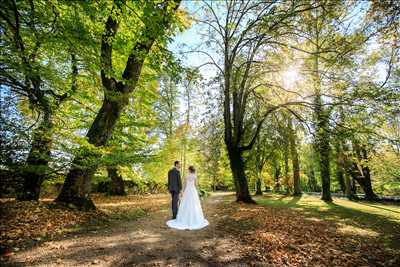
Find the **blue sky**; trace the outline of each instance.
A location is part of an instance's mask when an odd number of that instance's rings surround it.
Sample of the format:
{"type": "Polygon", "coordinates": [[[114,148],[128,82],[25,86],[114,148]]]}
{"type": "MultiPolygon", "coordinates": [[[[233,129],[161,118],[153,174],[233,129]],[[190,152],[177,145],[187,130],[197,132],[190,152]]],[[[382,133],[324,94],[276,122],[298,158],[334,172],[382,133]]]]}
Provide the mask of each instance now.
{"type": "MultiPolygon", "coordinates": [[[[198,33],[205,30],[205,25],[198,23],[194,23],[191,27],[183,32],[174,37],[174,41],[168,46],[177,56],[184,51],[185,59],[183,62],[183,64],[188,67],[198,67],[203,64],[209,61],[206,56],[199,53],[186,53],[203,44],[202,50],[207,49],[205,50],[213,56],[217,57],[215,51],[208,49],[204,47],[204,43],[200,34],[198,33]]],[[[201,15],[199,10],[201,3],[200,1],[192,1],[183,1],[180,8],[185,10],[189,13],[189,17],[201,15]]],[[[215,75],[215,69],[209,66],[205,66],[200,69],[201,73],[203,74],[204,78],[209,78],[215,75]]]]}
{"type": "MultiPolygon", "coordinates": [[[[193,23],[192,27],[183,32],[176,35],[173,42],[169,45],[169,49],[173,51],[180,59],[183,52],[187,52],[199,46],[203,46],[199,50],[203,50],[207,52],[217,59],[219,56],[214,49],[204,46],[204,40],[202,40],[202,35],[198,32],[203,32],[207,29],[206,26],[199,23],[193,23]]],[[[205,55],[198,53],[185,53],[185,57],[183,60],[183,65],[189,67],[198,67],[210,60],[205,55]]],[[[201,16],[204,18],[201,13],[200,6],[202,5],[201,1],[183,1],[180,8],[187,11],[190,16],[201,16]]],[[[359,24],[362,16],[368,7],[368,4],[364,4],[357,5],[349,16],[353,20],[351,24],[355,26],[359,24]]],[[[209,65],[201,67],[200,71],[204,78],[208,79],[215,76],[216,72],[215,68],[209,65]]],[[[376,69],[378,75],[376,80],[381,81],[385,79],[387,66],[383,64],[379,64],[376,69]]],[[[370,52],[381,47],[374,45],[374,40],[368,45],[370,46],[368,50],[370,52]]],[[[183,116],[185,112],[185,106],[181,99],[180,112],[183,116]]],[[[198,107],[197,113],[201,114],[203,107],[199,106],[198,107]]],[[[208,90],[211,88],[202,88],[202,90],[208,90]]]]}
{"type": "MultiPolygon", "coordinates": [[[[191,67],[196,68],[209,61],[207,57],[199,53],[187,53],[192,50],[193,50],[197,47],[202,46],[201,50],[206,49],[207,52],[216,57],[218,55],[212,50],[204,47],[204,43],[199,32],[203,31],[206,29],[204,25],[194,22],[192,26],[183,32],[176,35],[173,42],[169,44],[169,48],[177,57],[181,58],[185,67],[191,67]]],[[[194,125],[198,125],[201,115],[205,111],[202,99],[194,99],[194,108],[191,112],[194,125]]],[[[201,2],[197,1],[183,1],[180,8],[186,10],[189,14],[189,16],[193,16],[200,15],[199,10],[201,2]]],[[[211,66],[207,65],[200,68],[199,71],[206,80],[215,76],[215,69],[211,66]]],[[[180,117],[178,119],[182,124],[185,118],[186,106],[183,98],[181,96],[179,109],[180,117]]],[[[209,90],[209,88],[200,87],[199,90],[209,90]]],[[[183,88],[179,89],[183,92],[183,88]]]]}

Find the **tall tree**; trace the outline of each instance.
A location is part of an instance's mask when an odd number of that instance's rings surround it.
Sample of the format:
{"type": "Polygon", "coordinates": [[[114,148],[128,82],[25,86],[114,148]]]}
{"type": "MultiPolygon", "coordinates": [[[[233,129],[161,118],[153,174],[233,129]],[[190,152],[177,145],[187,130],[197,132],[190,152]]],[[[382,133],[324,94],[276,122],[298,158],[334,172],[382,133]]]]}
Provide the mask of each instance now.
{"type": "Polygon", "coordinates": [[[172,136],[176,129],[176,124],[178,116],[178,91],[177,84],[180,77],[176,77],[171,73],[166,72],[162,74],[159,80],[159,94],[160,96],[154,107],[157,113],[160,123],[159,127],[162,134],[167,138],[172,137],[172,136]]]}
{"type": "Polygon", "coordinates": [[[243,153],[252,149],[263,124],[269,114],[281,107],[300,103],[294,102],[279,104],[267,103],[258,122],[252,122],[253,127],[246,121],[250,99],[257,99],[257,89],[265,87],[265,83],[259,81],[260,75],[266,74],[258,68],[259,59],[264,54],[266,48],[271,46],[278,39],[286,21],[298,13],[310,9],[310,7],[305,7],[300,3],[294,2],[283,4],[274,1],[270,2],[256,1],[242,1],[210,2],[204,1],[205,14],[210,16],[199,21],[209,26],[211,33],[207,44],[214,45],[217,53],[221,55],[221,59],[217,59],[205,51],[197,51],[211,58],[211,62],[205,63],[214,65],[217,69],[222,80],[224,125],[224,139],[230,161],[236,192],[236,199],[243,202],[254,203],[249,193],[248,182],[245,173],[245,167],[243,153]]]}
{"type": "Polygon", "coordinates": [[[277,145],[276,134],[275,129],[270,124],[266,124],[260,132],[258,136],[255,144],[253,149],[251,153],[246,160],[246,164],[255,176],[255,184],[256,190],[255,195],[262,195],[262,183],[263,179],[262,178],[263,172],[267,163],[270,159],[272,151],[275,149],[279,149],[277,145]]]}
{"type": "Polygon", "coordinates": [[[322,185],[322,199],[326,201],[332,201],[331,192],[331,170],[330,165],[332,153],[331,149],[332,129],[331,121],[332,117],[333,103],[337,97],[334,92],[338,86],[338,83],[346,81],[346,79],[338,75],[345,67],[351,65],[352,56],[369,37],[364,37],[362,27],[354,27],[351,31],[345,30],[354,25],[349,18],[354,10],[361,8],[357,2],[341,2],[325,0],[323,1],[318,1],[319,6],[306,13],[302,13],[301,19],[297,20],[296,31],[297,31],[296,40],[300,41],[300,46],[295,48],[307,54],[306,67],[312,88],[314,105],[313,114],[314,138],[314,146],[318,158],[320,174],[322,185]],[[300,34],[303,38],[297,38],[300,34]]]}
{"type": "Polygon", "coordinates": [[[29,106],[34,113],[38,114],[37,125],[32,132],[32,139],[30,149],[24,165],[20,171],[24,181],[22,191],[18,196],[18,200],[38,200],[42,183],[50,172],[49,164],[54,132],[54,117],[60,105],[68,99],[77,90],[78,64],[77,55],[78,51],[70,40],[74,38],[69,30],[63,32],[63,28],[70,26],[84,35],[81,29],[80,19],[67,10],[62,17],[58,12],[66,6],[61,3],[47,3],[40,1],[18,1],[10,0],[2,2],[2,8],[0,12],[2,64],[0,72],[0,86],[8,87],[12,91],[21,96],[29,102],[29,106]],[[66,73],[59,65],[65,64],[70,65],[70,73],[66,73]],[[70,20],[75,20],[76,24],[71,26],[70,20]],[[65,86],[68,80],[69,86],[65,86]]]}
{"type": "Polygon", "coordinates": [[[206,174],[211,180],[211,186],[214,191],[223,188],[225,185],[224,180],[224,175],[221,175],[221,170],[224,166],[223,158],[224,154],[223,141],[223,130],[221,110],[221,101],[219,95],[219,88],[214,88],[210,85],[205,84],[204,87],[209,87],[208,90],[204,90],[200,93],[202,101],[201,105],[204,106],[204,110],[202,114],[201,124],[198,133],[197,138],[199,141],[199,150],[202,157],[201,163],[206,174]]]}
{"type": "MultiPolygon", "coordinates": [[[[87,134],[88,142],[97,148],[106,145],[111,135],[122,110],[127,104],[128,97],[135,89],[138,82],[145,59],[156,40],[165,38],[171,25],[175,20],[175,14],[180,2],[179,0],[166,1],[160,3],[150,2],[147,1],[134,4],[142,5],[142,13],[141,19],[144,25],[138,37],[136,35],[136,41],[130,51],[121,77],[119,77],[113,68],[112,59],[113,45],[122,20],[127,14],[123,13],[130,11],[125,5],[125,1],[116,1],[112,5],[112,7],[105,24],[105,29],[101,39],[101,60],[102,64],[101,75],[102,84],[104,89],[104,98],[103,103],[96,117],[87,134]]],[[[90,197],[90,187],[91,179],[99,165],[95,162],[89,166],[86,159],[96,157],[96,154],[88,150],[84,150],[82,154],[75,156],[72,162],[72,166],[66,178],[62,189],[55,201],[74,205],[78,208],[83,210],[94,209],[95,207],[90,197]]]]}
{"type": "Polygon", "coordinates": [[[188,144],[190,136],[192,125],[191,126],[192,119],[191,115],[194,108],[193,102],[196,88],[198,84],[199,74],[195,69],[187,68],[184,72],[182,79],[183,79],[183,96],[185,104],[185,123],[184,121],[185,129],[183,134],[182,145],[183,146],[182,153],[182,173],[185,178],[188,165],[187,167],[187,156],[188,144]]]}
{"type": "Polygon", "coordinates": [[[293,177],[293,183],[294,187],[293,194],[296,196],[301,195],[300,176],[300,169],[298,152],[297,143],[297,137],[295,129],[294,129],[291,116],[289,116],[288,119],[288,124],[289,140],[291,156],[292,161],[293,177]]]}

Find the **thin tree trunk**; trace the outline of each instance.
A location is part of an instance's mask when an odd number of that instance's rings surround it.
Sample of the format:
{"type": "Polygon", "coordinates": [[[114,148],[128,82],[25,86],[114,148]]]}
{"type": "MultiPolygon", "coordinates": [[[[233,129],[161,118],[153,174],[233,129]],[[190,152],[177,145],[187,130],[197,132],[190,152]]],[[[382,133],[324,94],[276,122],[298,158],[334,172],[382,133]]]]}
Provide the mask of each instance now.
{"type": "Polygon", "coordinates": [[[355,199],[358,199],[357,195],[357,191],[356,182],[354,179],[351,179],[351,184],[350,182],[351,188],[352,189],[350,189],[355,199]]]}
{"type": "Polygon", "coordinates": [[[213,178],[213,191],[215,192],[216,191],[217,183],[217,178],[215,175],[213,178]]]}
{"type": "Polygon", "coordinates": [[[296,147],[295,149],[294,147],[294,151],[292,151],[292,156],[293,172],[294,190],[294,195],[301,195],[302,193],[300,181],[300,169],[298,156],[296,147]]]}
{"type": "Polygon", "coordinates": [[[340,144],[340,141],[336,141],[336,146],[335,144],[336,150],[336,159],[335,164],[336,162],[336,178],[339,183],[340,187],[342,192],[347,195],[348,192],[347,187],[347,182],[345,181],[344,158],[341,142],[340,144]]]}
{"type": "Polygon", "coordinates": [[[167,89],[168,107],[169,107],[168,112],[168,125],[169,125],[168,129],[168,133],[167,137],[168,139],[171,135],[172,136],[173,131],[174,113],[173,115],[174,109],[174,103],[173,105],[174,97],[174,91],[175,87],[174,86],[173,81],[170,76],[169,81],[169,85],[167,89]]]}
{"type": "Polygon", "coordinates": [[[256,193],[254,194],[258,195],[262,195],[262,186],[261,175],[261,171],[259,171],[257,176],[256,185],[256,193]]]}
{"type": "Polygon", "coordinates": [[[345,193],[346,197],[350,200],[356,199],[354,183],[351,177],[345,173],[344,172],[345,187],[345,193]]]}
{"type": "Polygon", "coordinates": [[[274,174],[275,186],[274,190],[277,192],[281,191],[280,190],[280,178],[279,180],[280,176],[281,168],[279,164],[279,162],[275,161],[274,166],[274,174]]]}
{"type": "Polygon", "coordinates": [[[125,189],[124,182],[121,175],[119,175],[116,167],[108,167],[107,169],[108,175],[111,180],[111,184],[110,191],[109,190],[110,195],[126,195],[125,189]]]}
{"type": "Polygon", "coordinates": [[[298,196],[302,194],[300,182],[300,170],[298,154],[297,150],[296,137],[295,132],[292,125],[292,120],[289,116],[288,122],[289,134],[289,139],[290,147],[292,162],[293,173],[294,189],[294,193],[292,193],[296,196],[298,196]]]}
{"type": "Polygon", "coordinates": [[[349,151],[348,147],[345,145],[343,145],[342,148],[343,163],[343,167],[345,172],[344,175],[346,187],[346,195],[349,200],[357,199],[356,193],[355,180],[356,173],[353,173],[352,165],[352,160],[346,156],[345,152],[349,151]]]}
{"type": "Polygon", "coordinates": [[[336,166],[336,178],[339,183],[341,191],[345,194],[346,190],[346,185],[344,176],[344,172],[343,168],[337,165],[336,166]]]}
{"type": "Polygon", "coordinates": [[[186,168],[187,170],[186,163],[186,133],[184,133],[185,136],[184,137],[182,141],[183,141],[183,145],[182,162],[182,177],[186,177],[186,168]]]}
{"type": "Polygon", "coordinates": [[[308,183],[311,190],[313,192],[317,191],[318,187],[317,189],[317,182],[315,176],[314,166],[311,164],[309,167],[309,181],[308,183]]]}
{"type": "Polygon", "coordinates": [[[286,142],[285,141],[283,151],[284,159],[284,174],[285,178],[286,194],[291,194],[290,180],[289,171],[289,153],[288,151],[289,147],[289,143],[287,139],[286,142]]]}

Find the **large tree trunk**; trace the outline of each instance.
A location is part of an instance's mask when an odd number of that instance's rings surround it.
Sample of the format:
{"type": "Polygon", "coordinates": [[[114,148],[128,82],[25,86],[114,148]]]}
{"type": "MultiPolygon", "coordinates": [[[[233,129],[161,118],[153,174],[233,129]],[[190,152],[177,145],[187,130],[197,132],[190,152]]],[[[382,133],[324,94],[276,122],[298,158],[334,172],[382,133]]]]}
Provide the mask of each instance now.
{"type": "Polygon", "coordinates": [[[39,200],[41,186],[48,173],[48,164],[50,157],[52,142],[52,131],[53,125],[50,110],[44,117],[39,126],[34,130],[33,134],[32,145],[22,173],[23,185],[21,194],[17,196],[17,199],[26,201],[35,200],[39,200]]]}
{"type": "Polygon", "coordinates": [[[315,146],[318,157],[322,187],[322,200],[327,201],[332,201],[330,186],[330,135],[328,129],[328,121],[329,117],[326,110],[323,109],[321,96],[318,91],[315,101],[316,132],[316,142],[315,146]]]}
{"type": "Polygon", "coordinates": [[[30,12],[26,13],[17,6],[17,1],[2,1],[3,10],[8,10],[4,14],[2,11],[2,18],[12,29],[8,32],[9,27],[2,27],[2,33],[13,39],[13,45],[18,56],[13,60],[20,65],[21,71],[18,76],[23,75],[16,80],[7,74],[8,67],[2,63],[2,81],[1,88],[3,85],[3,77],[5,84],[11,85],[11,87],[18,86],[16,92],[21,92],[23,96],[29,100],[31,106],[43,116],[39,126],[33,132],[31,148],[26,161],[22,169],[18,171],[23,179],[23,187],[16,199],[23,200],[38,200],[39,198],[41,185],[48,173],[48,165],[52,142],[52,131],[53,127],[52,122],[53,109],[48,92],[52,92],[52,90],[42,88],[43,83],[41,75],[42,73],[42,63],[38,53],[42,48],[38,33],[33,34],[31,38],[22,38],[21,34],[21,30],[26,23],[31,27],[36,28],[33,17],[37,11],[32,3],[30,7],[30,12]],[[19,23],[30,17],[30,22],[19,23]],[[24,49],[34,44],[35,49],[24,49]]]}
{"type": "Polygon", "coordinates": [[[365,194],[365,198],[368,200],[374,200],[378,199],[377,195],[374,192],[372,186],[370,177],[369,168],[367,167],[363,167],[364,177],[359,179],[357,179],[357,181],[363,189],[363,190],[365,194]]]}
{"type": "MultiPolygon", "coordinates": [[[[358,160],[358,163],[354,161],[354,160],[350,158],[346,158],[345,163],[345,169],[348,175],[350,175],[353,180],[358,182],[362,188],[365,194],[365,198],[368,200],[375,200],[378,198],[373,191],[372,187],[369,167],[364,163],[367,162],[368,164],[368,157],[366,149],[364,147],[360,147],[356,142],[353,142],[353,146],[354,152],[358,160]]],[[[353,189],[351,192],[351,197],[355,198],[355,193],[353,189]]]]}
{"type": "Polygon", "coordinates": [[[300,182],[300,172],[299,159],[297,150],[296,137],[295,132],[292,126],[292,120],[290,117],[288,123],[289,133],[290,149],[291,153],[292,163],[293,173],[294,191],[293,195],[298,196],[302,194],[300,182]]]}
{"type": "MultiPolygon", "coordinates": [[[[154,29],[153,21],[148,21],[149,25],[145,25],[142,33],[132,50],[132,52],[129,56],[122,77],[123,81],[118,81],[113,77],[109,77],[109,73],[113,73],[112,68],[112,41],[118,30],[119,22],[118,18],[121,14],[122,7],[123,3],[118,2],[113,8],[106,22],[105,31],[102,37],[101,50],[101,57],[103,65],[101,72],[102,83],[105,90],[105,95],[102,106],[87,134],[88,142],[97,147],[106,145],[111,135],[122,110],[127,105],[129,96],[134,90],[139,79],[145,57],[149,52],[155,40],[159,35],[164,33],[169,23],[167,12],[169,12],[169,6],[167,1],[162,9],[154,8],[154,14],[149,14],[160,20],[159,28],[154,29]]],[[[73,205],[82,210],[96,209],[90,197],[90,189],[91,179],[98,167],[98,161],[95,160],[99,155],[86,150],[83,154],[75,157],[72,163],[72,166],[67,176],[61,192],[55,201],[73,205]]],[[[177,10],[180,1],[171,1],[176,4],[171,11],[177,10]]]]}
{"type": "Polygon", "coordinates": [[[372,188],[372,186],[368,167],[362,167],[362,171],[361,173],[356,163],[353,162],[351,170],[349,172],[350,176],[356,181],[357,181],[363,190],[365,194],[365,198],[368,200],[375,200],[378,198],[374,192],[372,188]]]}
{"type": "Polygon", "coordinates": [[[108,175],[111,180],[111,186],[109,191],[110,195],[126,195],[124,184],[124,182],[121,175],[119,175],[116,167],[107,167],[107,169],[108,175]]]}
{"type": "Polygon", "coordinates": [[[332,201],[331,193],[330,188],[330,145],[328,127],[327,122],[328,124],[328,119],[326,114],[322,114],[327,111],[323,111],[320,102],[316,106],[317,112],[317,119],[316,148],[317,150],[320,169],[321,180],[322,184],[322,200],[327,201],[332,201]]]}
{"type": "MultiPolygon", "coordinates": [[[[91,187],[91,179],[98,167],[96,159],[99,155],[89,151],[85,151],[82,155],[75,157],[72,163],[72,166],[67,176],[60,194],[55,201],[58,202],[73,204],[79,209],[84,210],[94,209],[95,207],[90,197],[91,187]]],[[[106,145],[106,144],[119,117],[121,110],[126,102],[124,101],[113,101],[109,100],[105,97],[103,104],[92,125],[87,135],[89,143],[98,146],[106,145]]]]}
{"type": "Polygon", "coordinates": [[[332,201],[330,187],[330,140],[329,142],[330,135],[328,130],[328,126],[329,114],[325,107],[324,108],[321,92],[320,63],[319,64],[320,50],[320,36],[319,38],[320,30],[320,25],[318,21],[318,8],[314,11],[316,12],[314,24],[315,36],[315,53],[313,54],[314,58],[314,92],[315,90],[314,106],[315,110],[314,111],[316,131],[316,148],[318,156],[319,161],[320,171],[322,186],[322,200],[327,201],[332,201]]]}
{"type": "Polygon", "coordinates": [[[238,202],[242,201],[246,203],[254,203],[256,202],[252,199],[248,189],[248,183],[244,170],[244,162],[241,153],[237,150],[232,149],[228,149],[228,153],[230,160],[230,165],[233,176],[234,182],[236,189],[236,201],[238,202]]]}
{"type": "Polygon", "coordinates": [[[39,200],[41,186],[43,182],[47,177],[49,168],[48,165],[50,158],[53,134],[53,114],[60,104],[76,91],[77,87],[77,79],[78,73],[77,60],[75,54],[71,54],[71,79],[72,83],[70,92],[58,97],[57,100],[55,109],[49,98],[45,95],[41,89],[42,82],[39,76],[35,76],[31,79],[35,89],[35,96],[39,101],[41,110],[44,115],[39,127],[33,131],[32,146],[30,151],[22,174],[23,184],[22,193],[17,198],[20,200],[39,200]]]}
{"type": "Polygon", "coordinates": [[[368,200],[375,200],[379,197],[375,194],[373,190],[371,181],[370,170],[368,166],[368,153],[365,147],[356,143],[354,144],[353,144],[359,163],[360,161],[359,165],[361,166],[361,171],[357,163],[353,162],[353,173],[352,171],[355,180],[359,183],[363,190],[365,194],[365,198],[368,200]]]}
{"type": "Polygon", "coordinates": [[[320,160],[320,164],[322,184],[322,200],[327,201],[332,201],[330,187],[330,164],[329,149],[330,151],[328,137],[326,137],[326,140],[323,140],[320,149],[320,160]]]}

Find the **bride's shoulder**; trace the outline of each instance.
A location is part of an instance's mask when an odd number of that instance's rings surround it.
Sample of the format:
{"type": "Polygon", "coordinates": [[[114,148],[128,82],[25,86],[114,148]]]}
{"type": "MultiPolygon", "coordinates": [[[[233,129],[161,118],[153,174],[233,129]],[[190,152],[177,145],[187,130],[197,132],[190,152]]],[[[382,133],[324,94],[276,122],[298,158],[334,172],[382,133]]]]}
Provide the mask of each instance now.
{"type": "Polygon", "coordinates": [[[188,174],[187,177],[189,179],[196,179],[196,175],[194,174],[188,174]]]}

